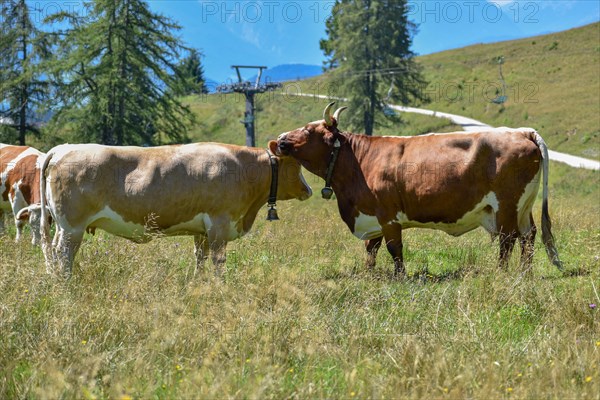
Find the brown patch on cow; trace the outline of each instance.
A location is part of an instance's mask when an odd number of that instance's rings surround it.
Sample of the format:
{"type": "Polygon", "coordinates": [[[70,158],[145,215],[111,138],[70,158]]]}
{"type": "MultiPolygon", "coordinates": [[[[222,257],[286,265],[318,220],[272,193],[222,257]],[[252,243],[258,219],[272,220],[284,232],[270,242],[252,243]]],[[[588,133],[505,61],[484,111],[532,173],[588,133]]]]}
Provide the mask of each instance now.
{"type": "Polygon", "coordinates": [[[3,146],[0,150],[0,165],[3,174],[10,166],[11,169],[6,176],[5,189],[2,194],[1,200],[7,202],[9,199],[9,195],[14,196],[14,186],[17,182],[21,181],[19,188],[25,200],[29,204],[40,202],[39,193],[39,169],[37,165],[38,154],[31,154],[20,159],[15,163],[14,161],[20,154],[32,148],[25,146],[3,146]]]}
{"type": "MultiPolygon", "coordinates": [[[[0,147],[0,174],[4,174],[8,167],[11,167],[18,155],[30,148],[26,146],[14,146],[4,145],[0,147]]],[[[11,186],[7,181],[4,191],[0,195],[0,201],[8,202],[9,189],[11,186]]]]}

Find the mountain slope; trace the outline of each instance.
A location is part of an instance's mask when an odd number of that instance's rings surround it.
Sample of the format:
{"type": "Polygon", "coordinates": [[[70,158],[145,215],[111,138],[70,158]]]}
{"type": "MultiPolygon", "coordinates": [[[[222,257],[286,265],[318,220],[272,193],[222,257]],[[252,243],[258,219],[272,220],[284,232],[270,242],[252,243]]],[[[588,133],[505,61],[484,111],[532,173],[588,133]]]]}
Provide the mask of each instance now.
{"type": "Polygon", "coordinates": [[[552,149],[598,159],[600,155],[600,82],[600,23],[590,25],[558,33],[518,40],[484,45],[477,45],[420,57],[419,61],[425,68],[425,75],[430,83],[428,90],[434,102],[427,107],[469,116],[495,126],[530,126],[538,129],[552,149]],[[503,107],[490,101],[503,93],[497,59],[500,55],[504,57],[503,72],[507,87],[505,95],[509,98],[503,107]]]}
{"type": "MultiPolygon", "coordinates": [[[[494,126],[506,126],[515,127],[528,126],[537,129],[553,150],[600,160],[600,63],[600,22],[558,33],[517,40],[488,44],[481,44],[417,57],[418,62],[424,67],[424,74],[429,84],[426,90],[433,101],[424,108],[467,116],[494,126]],[[507,102],[503,105],[496,104],[491,101],[503,94],[498,64],[498,57],[504,57],[502,71],[506,85],[507,102]]],[[[301,83],[303,92],[341,96],[328,73],[301,83]]]]}

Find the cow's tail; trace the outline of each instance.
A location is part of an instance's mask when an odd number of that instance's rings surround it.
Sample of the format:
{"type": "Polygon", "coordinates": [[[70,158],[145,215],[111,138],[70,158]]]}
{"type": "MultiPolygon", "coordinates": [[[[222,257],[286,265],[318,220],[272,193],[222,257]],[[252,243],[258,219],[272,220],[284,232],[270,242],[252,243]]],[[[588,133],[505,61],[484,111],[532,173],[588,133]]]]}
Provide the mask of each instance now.
{"type": "Polygon", "coordinates": [[[16,214],[15,219],[20,220],[25,220],[29,218],[29,213],[40,211],[42,206],[41,204],[32,204],[28,206],[24,208],[23,208],[16,214]]]}
{"type": "Polygon", "coordinates": [[[534,138],[537,145],[541,152],[542,158],[543,188],[542,218],[541,222],[542,234],[542,240],[545,246],[547,254],[550,260],[559,270],[563,270],[563,266],[558,254],[555,244],[555,240],[551,230],[551,221],[548,210],[548,188],[549,162],[548,149],[542,137],[538,133],[534,131],[534,138]]]}
{"type": "Polygon", "coordinates": [[[48,213],[49,211],[47,203],[46,190],[46,171],[51,159],[53,155],[52,151],[47,153],[47,154],[40,169],[40,185],[41,219],[40,223],[41,243],[42,248],[46,261],[47,266],[51,265],[53,260],[50,235],[50,219],[48,213]]]}

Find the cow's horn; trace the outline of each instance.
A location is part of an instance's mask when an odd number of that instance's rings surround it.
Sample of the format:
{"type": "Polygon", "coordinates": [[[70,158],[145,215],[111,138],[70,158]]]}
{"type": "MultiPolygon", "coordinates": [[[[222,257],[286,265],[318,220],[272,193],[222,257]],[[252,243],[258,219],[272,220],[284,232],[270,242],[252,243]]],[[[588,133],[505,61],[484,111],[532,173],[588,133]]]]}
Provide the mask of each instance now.
{"type": "Polygon", "coordinates": [[[342,112],[348,108],[344,106],[339,108],[334,112],[333,117],[335,119],[336,123],[339,123],[339,117],[342,112]]]}
{"type": "Polygon", "coordinates": [[[335,102],[332,102],[328,104],[324,110],[323,115],[323,117],[327,126],[331,126],[333,125],[333,121],[330,113],[331,109],[335,104],[335,102]]]}

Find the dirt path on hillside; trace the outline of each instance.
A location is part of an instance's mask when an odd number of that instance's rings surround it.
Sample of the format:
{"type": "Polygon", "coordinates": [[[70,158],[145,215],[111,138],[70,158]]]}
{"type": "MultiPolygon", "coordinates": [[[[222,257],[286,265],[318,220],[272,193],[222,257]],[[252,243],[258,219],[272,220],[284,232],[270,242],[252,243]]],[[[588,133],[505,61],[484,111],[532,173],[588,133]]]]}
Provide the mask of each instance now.
{"type": "MultiPolygon", "coordinates": [[[[402,112],[417,113],[441,118],[445,118],[462,127],[465,132],[470,132],[488,128],[494,129],[493,127],[482,122],[473,119],[458,115],[424,109],[398,106],[394,105],[390,105],[390,108],[402,112]]],[[[594,170],[600,170],[600,161],[597,161],[554,151],[549,149],[549,158],[554,161],[561,162],[573,167],[594,170]]]]}

